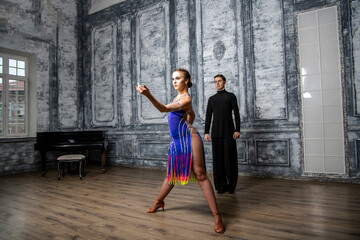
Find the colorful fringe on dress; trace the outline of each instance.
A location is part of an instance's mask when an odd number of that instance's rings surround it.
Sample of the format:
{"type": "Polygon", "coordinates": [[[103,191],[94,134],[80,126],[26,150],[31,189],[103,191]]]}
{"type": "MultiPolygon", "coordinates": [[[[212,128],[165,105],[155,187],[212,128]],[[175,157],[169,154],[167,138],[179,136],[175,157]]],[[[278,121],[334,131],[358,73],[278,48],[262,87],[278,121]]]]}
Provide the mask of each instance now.
{"type": "Polygon", "coordinates": [[[200,138],[201,139],[200,135],[192,125],[184,119],[182,117],[185,112],[183,109],[178,111],[170,112],[168,115],[168,120],[172,141],[169,148],[168,161],[167,173],[168,183],[172,185],[176,185],[178,184],[183,185],[188,184],[189,180],[195,182],[197,181],[194,174],[192,170],[192,160],[191,137],[191,131],[196,131],[200,138]]]}

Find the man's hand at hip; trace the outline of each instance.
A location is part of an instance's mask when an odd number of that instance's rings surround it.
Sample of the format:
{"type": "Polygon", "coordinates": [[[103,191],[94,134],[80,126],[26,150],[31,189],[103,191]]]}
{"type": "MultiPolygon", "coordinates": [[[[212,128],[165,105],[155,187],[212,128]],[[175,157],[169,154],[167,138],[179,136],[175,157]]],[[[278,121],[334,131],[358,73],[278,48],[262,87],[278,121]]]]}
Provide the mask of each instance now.
{"type": "Polygon", "coordinates": [[[209,134],[205,134],[204,137],[205,141],[210,142],[210,135],[209,134]]]}
{"type": "Polygon", "coordinates": [[[240,136],[240,132],[234,132],[233,136],[233,140],[234,138],[235,140],[239,138],[240,136]]]}

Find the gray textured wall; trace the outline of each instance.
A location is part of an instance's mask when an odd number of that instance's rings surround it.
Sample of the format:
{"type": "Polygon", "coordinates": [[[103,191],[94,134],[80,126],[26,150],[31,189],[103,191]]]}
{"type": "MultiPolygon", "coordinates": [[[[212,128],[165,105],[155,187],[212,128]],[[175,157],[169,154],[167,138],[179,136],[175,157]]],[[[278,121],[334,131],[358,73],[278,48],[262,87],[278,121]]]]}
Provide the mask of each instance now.
{"type": "Polygon", "coordinates": [[[1,1],[0,5],[1,17],[1,27],[0,46],[11,50],[15,50],[30,54],[35,55],[37,60],[36,67],[37,74],[38,94],[37,102],[38,110],[38,123],[37,125],[38,131],[44,131],[51,128],[70,129],[79,127],[78,105],[79,101],[78,96],[78,27],[78,20],[77,3],[73,1],[51,0],[52,1],[30,0],[25,0],[19,1],[11,0],[9,1],[1,1]]]}
{"type": "MultiPolygon", "coordinates": [[[[238,96],[241,117],[242,121],[241,138],[238,142],[239,166],[240,172],[263,175],[279,175],[296,176],[302,174],[301,120],[299,114],[298,76],[297,69],[295,14],[309,9],[338,4],[341,11],[341,19],[343,38],[344,71],[351,74],[344,74],[347,109],[356,110],[357,99],[352,103],[356,88],[352,87],[354,65],[354,57],[352,51],[358,49],[359,40],[356,34],[349,35],[350,30],[356,30],[359,25],[357,14],[358,5],[357,1],[330,1],[288,0],[252,1],[179,0],[175,1],[138,1],[124,2],[90,15],[85,15],[85,35],[92,38],[85,41],[86,61],[84,67],[93,70],[100,67],[96,62],[98,51],[92,51],[92,43],[98,39],[94,34],[100,26],[104,28],[111,28],[118,36],[114,39],[106,38],[113,43],[106,50],[117,56],[116,75],[118,89],[117,93],[118,99],[106,103],[112,110],[118,108],[117,120],[108,120],[98,125],[94,120],[97,113],[86,109],[85,123],[87,127],[112,127],[110,131],[112,150],[109,155],[113,164],[165,166],[169,136],[167,130],[165,115],[157,112],[146,99],[136,94],[134,85],[139,81],[149,86],[155,96],[162,102],[168,103],[175,93],[171,88],[170,79],[170,71],[177,67],[184,67],[189,69],[193,77],[194,85],[191,92],[197,117],[195,125],[202,133],[207,99],[216,92],[213,85],[213,76],[218,73],[223,73],[228,79],[227,88],[238,96]],[[352,13],[354,17],[350,23],[352,13]]],[[[347,157],[348,172],[353,178],[359,170],[353,142],[357,143],[357,132],[352,130],[349,140],[347,157]]],[[[94,104],[94,93],[90,94],[97,80],[89,74],[83,79],[89,83],[85,107],[94,104]]],[[[205,142],[207,166],[211,169],[211,145],[205,142]]],[[[356,125],[359,121],[357,115],[348,110],[349,119],[356,125]]],[[[114,79],[108,79],[108,85],[114,85],[114,79]]],[[[113,69],[113,65],[108,64],[106,68],[113,69]]]]}
{"type": "MultiPolygon", "coordinates": [[[[1,1],[0,6],[7,15],[1,16],[1,47],[26,50],[38,55],[38,130],[57,129],[109,129],[109,147],[107,158],[110,164],[165,167],[170,139],[165,114],[160,113],[143,97],[138,95],[134,87],[137,82],[145,83],[162,103],[168,103],[176,94],[171,85],[171,71],[177,67],[187,67],[192,74],[194,84],[191,93],[197,118],[194,125],[203,134],[205,111],[208,98],[216,92],[213,83],[213,76],[219,72],[227,76],[227,89],[237,95],[242,124],[241,129],[241,139],[237,141],[239,166],[239,171],[246,174],[300,176],[302,171],[301,120],[299,113],[299,98],[296,45],[295,13],[333,4],[338,4],[341,10],[340,19],[341,23],[345,98],[346,104],[347,164],[349,177],[359,176],[360,130],[359,126],[360,86],[360,74],[357,65],[360,49],[359,27],[360,23],[360,6],[358,1],[342,0],[245,0],[241,1],[229,0],[220,1],[210,0],[141,0],[125,1],[89,15],[92,2],[84,0],[75,4],[71,1],[59,1],[22,0],[23,4],[18,4],[14,1],[1,1]]],[[[207,167],[211,171],[211,144],[205,143],[207,167]]],[[[92,1],[98,5],[102,1],[92,1]]]]}
{"type": "MultiPolygon", "coordinates": [[[[187,67],[192,74],[194,85],[191,92],[197,117],[194,125],[203,133],[205,113],[208,98],[216,92],[213,83],[213,76],[222,72],[227,78],[227,89],[237,94],[242,121],[241,138],[238,142],[239,166],[241,172],[277,175],[301,175],[301,156],[296,69],[296,55],[294,21],[294,5],[292,1],[235,1],[231,0],[215,1],[177,0],[179,1],[140,1],[124,2],[93,14],[85,16],[85,35],[92,37],[85,40],[85,68],[89,70],[83,79],[87,84],[85,97],[85,124],[87,128],[111,126],[109,134],[112,146],[109,156],[113,164],[166,166],[166,158],[170,139],[166,122],[166,115],[160,113],[145,99],[137,94],[134,86],[138,81],[147,85],[161,102],[168,103],[175,95],[170,82],[171,70],[177,67],[187,67]],[[115,78],[101,79],[109,86],[117,85],[117,97],[105,102],[94,99],[97,94],[107,94],[100,88],[94,89],[100,78],[95,76],[101,67],[115,74],[115,78]],[[119,115],[104,120],[102,123],[95,121],[98,111],[93,111],[95,105],[105,109],[113,109],[112,113],[119,115]],[[116,56],[116,66],[97,61],[104,54],[93,44],[102,41],[107,56],[116,56]],[[114,34],[97,34],[106,29],[114,34]]],[[[212,163],[211,145],[205,142],[206,159],[209,171],[212,163]]]]}
{"type": "MultiPolygon", "coordinates": [[[[79,96],[78,81],[79,77],[78,60],[78,15],[76,2],[59,0],[44,1],[38,0],[8,0],[0,2],[0,48],[18,51],[36,57],[36,76],[37,92],[36,107],[37,111],[29,114],[36,114],[37,124],[37,131],[44,131],[56,129],[72,129],[80,127],[79,109],[79,96]]],[[[39,167],[39,154],[35,152],[33,145],[35,140],[32,135],[28,138],[20,139],[0,139],[0,172],[8,172],[29,169],[35,169],[39,167]]]]}

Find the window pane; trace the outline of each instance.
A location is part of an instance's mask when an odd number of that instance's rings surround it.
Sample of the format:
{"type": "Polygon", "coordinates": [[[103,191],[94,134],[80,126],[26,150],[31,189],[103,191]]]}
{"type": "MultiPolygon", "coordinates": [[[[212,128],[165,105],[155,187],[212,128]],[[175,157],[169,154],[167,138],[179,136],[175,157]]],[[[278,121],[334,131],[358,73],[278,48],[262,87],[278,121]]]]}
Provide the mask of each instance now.
{"type": "Polygon", "coordinates": [[[4,58],[0,57],[0,65],[3,65],[3,59],[4,58]]]}
{"type": "Polygon", "coordinates": [[[4,79],[0,78],[0,135],[3,135],[3,96],[2,98],[3,94],[3,80],[4,79]]]}
{"type": "Polygon", "coordinates": [[[8,97],[9,101],[8,118],[8,133],[13,134],[25,133],[25,115],[26,111],[25,106],[25,83],[24,81],[16,80],[9,80],[9,88],[8,97]]]}
{"type": "Polygon", "coordinates": [[[9,68],[9,74],[12,75],[16,75],[16,68],[10,67],[9,68]]]}
{"type": "Polygon", "coordinates": [[[11,67],[15,67],[16,68],[17,67],[16,62],[17,64],[17,61],[13,59],[9,59],[9,66],[11,67]]]}
{"type": "Polygon", "coordinates": [[[0,74],[3,73],[3,59],[4,58],[0,57],[0,74]]]}
{"type": "Polygon", "coordinates": [[[17,67],[20,68],[25,69],[25,62],[23,61],[18,61],[18,63],[17,67]]]}
{"type": "Polygon", "coordinates": [[[24,78],[25,74],[25,70],[23,69],[18,69],[18,74],[16,75],[21,76],[23,76],[24,78]]]}
{"type": "Polygon", "coordinates": [[[9,59],[9,73],[10,75],[25,76],[25,61],[22,61],[13,59],[9,59]]]}

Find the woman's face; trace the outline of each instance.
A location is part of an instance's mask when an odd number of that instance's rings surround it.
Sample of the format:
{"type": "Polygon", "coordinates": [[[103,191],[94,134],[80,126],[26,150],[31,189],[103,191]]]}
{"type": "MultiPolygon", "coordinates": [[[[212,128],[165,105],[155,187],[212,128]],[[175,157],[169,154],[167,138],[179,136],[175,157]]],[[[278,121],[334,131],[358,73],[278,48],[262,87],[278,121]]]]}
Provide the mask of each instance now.
{"type": "Polygon", "coordinates": [[[179,71],[176,71],[172,73],[172,82],[175,89],[179,91],[179,90],[183,90],[186,86],[187,88],[187,79],[184,78],[184,74],[183,73],[179,71]]]}

